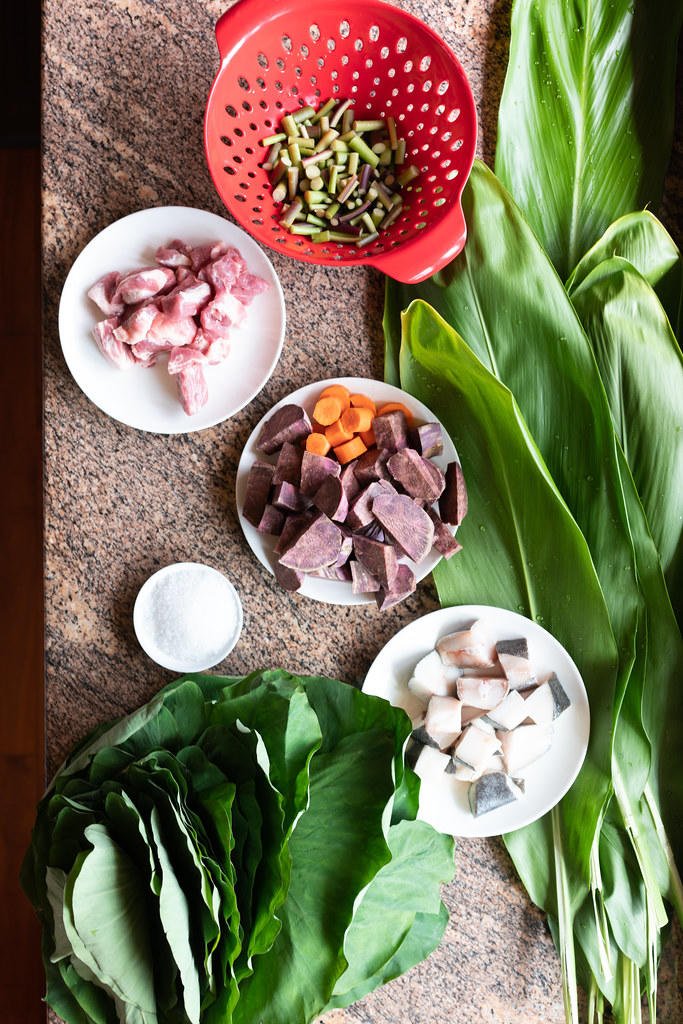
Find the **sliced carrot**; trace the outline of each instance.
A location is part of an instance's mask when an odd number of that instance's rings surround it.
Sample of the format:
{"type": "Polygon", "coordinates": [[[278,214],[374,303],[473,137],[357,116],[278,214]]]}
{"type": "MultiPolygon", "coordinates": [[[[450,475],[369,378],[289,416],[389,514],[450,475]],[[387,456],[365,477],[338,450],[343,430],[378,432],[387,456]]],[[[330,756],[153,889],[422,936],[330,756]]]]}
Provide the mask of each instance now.
{"type": "Polygon", "coordinates": [[[342,412],[350,407],[350,394],[348,389],[344,386],[340,384],[335,384],[327,387],[321,392],[320,397],[336,397],[342,402],[342,412]]]}
{"type": "Polygon", "coordinates": [[[350,403],[352,407],[357,407],[370,409],[376,415],[376,406],[374,402],[370,397],[360,393],[350,394],[350,403]]]}
{"type": "Polygon", "coordinates": [[[414,418],[413,414],[404,404],[396,402],[385,403],[379,410],[377,414],[380,415],[394,411],[402,411],[405,415],[408,426],[412,426],[414,422],[414,418]]]}
{"type": "Polygon", "coordinates": [[[360,436],[367,448],[372,447],[376,445],[376,439],[373,430],[369,428],[369,430],[360,432],[360,436]]]}
{"type": "Polygon", "coordinates": [[[330,445],[334,447],[352,439],[354,435],[353,431],[346,430],[341,419],[325,428],[325,436],[330,445]]]}
{"type": "Polygon", "coordinates": [[[306,449],[308,452],[324,456],[330,451],[331,444],[324,433],[313,432],[306,438],[306,449]]]}
{"type": "Polygon", "coordinates": [[[345,430],[355,433],[370,429],[374,415],[370,409],[362,407],[350,408],[343,413],[341,419],[341,423],[345,430]]]}
{"type": "Polygon", "coordinates": [[[362,455],[367,449],[361,438],[357,436],[343,444],[335,447],[334,452],[341,464],[345,464],[362,455]]]}
{"type": "Polygon", "coordinates": [[[327,396],[319,399],[315,406],[313,413],[314,419],[320,424],[324,426],[328,426],[336,422],[340,417],[343,410],[341,400],[335,396],[327,396]]]}

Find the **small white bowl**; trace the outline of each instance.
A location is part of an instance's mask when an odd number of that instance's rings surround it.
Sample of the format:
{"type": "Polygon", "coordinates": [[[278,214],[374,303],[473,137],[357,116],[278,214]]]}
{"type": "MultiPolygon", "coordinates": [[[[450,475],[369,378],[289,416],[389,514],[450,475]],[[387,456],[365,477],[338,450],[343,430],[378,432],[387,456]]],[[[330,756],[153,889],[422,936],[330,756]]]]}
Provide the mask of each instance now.
{"type": "Polygon", "coordinates": [[[470,605],[440,609],[415,620],[394,635],[377,655],[368,672],[363,687],[364,692],[385,698],[394,706],[402,707],[414,721],[422,706],[406,685],[417,662],[434,648],[440,637],[467,627],[476,619],[485,619],[495,640],[523,637],[527,639],[533,664],[539,675],[555,672],[572,704],[554,723],[554,739],[550,751],[519,774],[526,782],[524,797],[476,818],[469,809],[467,794],[468,786],[444,773],[422,780],[418,816],[441,832],[459,837],[490,837],[513,831],[533,822],[553,808],[566,793],[578,774],[586,754],[590,728],[590,709],[584,683],[573,660],[557,639],[535,622],[515,612],[497,607],[470,605]]]}
{"type": "Polygon", "coordinates": [[[200,672],[209,669],[222,661],[236,645],[242,630],[243,614],[240,598],[232,583],[219,571],[202,563],[182,562],[169,565],[156,572],[143,584],[136,598],[133,613],[134,630],[141,647],[150,658],[163,667],[176,672],[200,672]],[[206,622],[207,609],[196,603],[201,599],[201,587],[207,587],[207,597],[214,603],[221,600],[225,615],[224,626],[213,644],[208,643],[198,651],[180,650],[171,650],[173,640],[166,645],[155,627],[154,617],[169,612],[186,617],[188,628],[194,623],[200,632],[206,622]]]}

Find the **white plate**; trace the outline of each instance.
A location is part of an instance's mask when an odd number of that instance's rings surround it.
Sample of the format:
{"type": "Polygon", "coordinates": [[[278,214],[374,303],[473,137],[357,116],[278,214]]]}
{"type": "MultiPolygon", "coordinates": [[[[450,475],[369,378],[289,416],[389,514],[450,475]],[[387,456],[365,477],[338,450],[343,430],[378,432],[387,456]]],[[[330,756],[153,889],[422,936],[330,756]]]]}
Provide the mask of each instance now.
{"type": "Polygon", "coordinates": [[[86,396],[108,415],[136,429],[165,434],[186,433],[212,426],[235,414],[256,396],[273,372],[279,358],[285,333],[285,305],[281,286],[269,259],[249,235],[219,215],[189,207],[158,207],[135,212],[111,224],[87,244],[74,263],[64,284],[59,309],[59,331],[64,357],[72,375],[86,396]],[[125,271],[154,264],[155,248],[177,237],[192,245],[221,240],[238,247],[250,271],[264,278],[272,286],[252,300],[244,325],[235,334],[229,357],[223,364],[206,368],[209,397],[207,404],[193,416],[186,416],[178,399],[176,380],[167,373],[165,358],[152,368],[136,367],[127,371],[118,370],[100,351],[90,332],[103,315],[87,297],[87,290],[103,275],[111,270],[125,271]]]}
{"type": "MultiPolygon", "coordinates": [[[[321,391],[332,384],[342,384],[352,392],[364,393],[378,404],[401,402],[412,411],[417,422],[438,422],[436,417],[426,406],[400,389],[386,383],[366,378],[345,377],[326,380],[304,386],[277,403],[257,425],[247,441],[239,462],[236,485],[236,501],[239,521],[248,543],[257,558],[273,576],[276,557],[273,551],[278,538],[259,533],[242,515],[248,476],[251,465],[258,459],[275,462],[275,458],[266,456],[257,450],[256,442],[264,424],[281,406],[292,403],[302,406],[310,416],[321,391]]],[[[338,605],[375,604],[374,595],[353,594],[351,582],[320,579],[306,575],[298,593],[319,601],[338,605]]],[[[442,427],[444,446],[442,455],[431,460],[443,470],[449,462],[459,461],[455,448],[446,430],[442,427]]],[[[441,556],[434,551],[418,566],[402,557],[413,568],[417,583],[425,578],[440,560],[441,556]]]]}
{"type": "Polygon", "coordinates": [[[554,744],[543,757],[519,774],[526,782],[525,795],[515,802],[475,818],[468,807],[468,786],[441,772],[421,781],[419,816],[441,832],[460,837],[478,837],[495,836],[518,829],[538,819],[556,805],[575,780],[586,754],[590,725],[590,712],[586,690],[576,665],[561,644],[538,624],[515,612],[488,606],[469,605],[438,610],[414,621],[397,633],[382,649],[371,666],[363,686],[363,691],[388,699],[392,705],[403,708],[414,721],[422,706],[406,686],[416,663],[434,648],[440,637],[468,626],[476,619],[486,619],[494,641],[524,637],[528,642],[531,662],[539,675],[555,672],[572,704],[554,723],[554,744]]]}

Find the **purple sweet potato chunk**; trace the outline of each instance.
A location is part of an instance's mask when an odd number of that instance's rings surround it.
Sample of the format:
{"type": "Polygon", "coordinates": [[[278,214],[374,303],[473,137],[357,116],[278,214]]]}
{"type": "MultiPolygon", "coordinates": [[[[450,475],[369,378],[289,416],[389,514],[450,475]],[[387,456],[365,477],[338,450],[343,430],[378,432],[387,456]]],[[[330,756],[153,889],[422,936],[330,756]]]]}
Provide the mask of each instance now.
{"type": "Polygon", "coordinates": [[[338,568],[346,564],[351,556],[353,549],[353,534],[345,529],[344,527],[341,527],[343,536],[340,552],[334,564],[338,568]]]}
{"type": "Polygon", "coordinates": [[[396,494],[395,488],[387,481],[376,481],[364,489],[352,502],[345,522],[354,530],[366,527],[374,521],[372,506],[375,498],[383,494],[396,494]]]}
{"type": "Polygon", "coordinates": [[[400,550],[416,563],[420,563],[430,552],[434,537],[434,526],[427,513],[408,496],[397,494],[381,494],[373,500],[372,513],[400,550]]]}
{"type": "Polygon", "coordinates": [[[380,479],[389,479],[389,474],[386,465],[391,452],[389,450],[372,447],[365,452],[352,463],[356,479],[361,487],[365,486],[380,479]]]}
{"type": "Polygon", "coordinates": [[[422,501],[433,502],[440,496],[445,487],[445,477],[438,467],[424,458],[415,450],[407,448],[393,454],[388,461],[387,465],[392,476],[403,488],[407,494],[422,501]]]}
{"type": "Polygon", "coordinates": [[[370,539],[382,542],[386,539],[384,531],[378,522],[374,520],[366,526],[361,528],[355,532],[360,535],[370,538],[370,539]]]}
{"type": "Polygon", "coordinates": [[[271,535],[280,535],[284,525],[285,519],[283,513],[272,504],[266,504],[259,522],[257,528],[259,532],[271,535]]]}
{"type": "Polygon", "coordinates": [[[370,593],[377,592],[380,588],[380,584],[367,570],[360,562],[354,560],[349,563],[352,575],[353,584],[352,588],[353,594],[370,593]]]}
{"type": "Polygon", "coordinates": [[[303,581],[303,574],[297,570],[284,566],[277,561],[274,565],[274,571],[277,582],[287,591],[294,592],[299,590],[303,581]]]}
{"type": "Polygon", "coordinates": [[[251,467],[249,471],[243,510],[243,515],[250,524],[258,528],[264,510],[269,498],[273,475],[273,466],[267,463],[257,461],[251,467]]]}
{"type": "Polygon", "coordinates": [[[311,574],[316,577],[345,582],[350,582],[352,578],[351,571],[346,564],[339,566],[335,565],[324,567],[311,574]]]}
{"type": "Polygon", "coordinates": [[[305,450],[302,456],[300,489],[304,495],[314,496],[324,481],[329,476],[340,477],[341,467],[340,463],[334,460],[305,450]]]}
{"type": "Polygon", "coordinates": [[[293,443],[311,433],[311,424],[308,416],[303,408],[294,404],[288,404],[279,409],[267,420],[262,429],[256,444],[257,448],[267,454],[272,454],[280,449],[287,442],[293,443]]]}
{"type": "Polygon", "coordinates": [[[462,522],[467,512],[468,503],[466,486],[463,474],[459,463],[453,462],[447,466],[445,477],[446,484],[445,489],[439,501],[439,510],[441,519],[447,524],[458,525],[462,522]]]}
{"type": "Polygon", "coordinates": [[[276,554],[280,555],[284,553],[312,521],[313,517],[309,514],[301,514],[299,515],[291,515],[287,517],[278,541],[274,549],[276,554]]]}
{"type": "Polygon", "coordinates": [[[431,507],[427,507],[425,510],[434,524],[434,538],[433,547],[447,560],[462,549],[462,545],[456,539],[448,527],[431,507]]]}
{"type": "Polygon", "coordinates": [[[381,587],[387,590],[391,590],[395,582],[398,570],[398,562],[395,549],[392,545],[380,542],[356,534],[353,541],[354,551],[357,559],[373,577],[377,579],[381,587]]]}
{"type": "Polygon", "coordinates": [[[443,436],[441,427],[438,422],[431,422],[410,429],[408,433],[409,446],[414,449],[425,458],[430,458],[443,452],[443,436]]]}
{"type": "Polygon", "coordinates": [[[280,450],[274,472],[273,481],[275,485],[285,482],[300,487],[301,468],[303,453],[302,448],[288,441],[286,441],[280,450]]]}
{"type": "Polygon", "coordinates": [[[392,589],[388,590],[380,589],[375,596],[376,602],[379,610],[385,610],[400,602],[413,593],[416,587],[416,582],[414,574],[408,565],[401,563],[398,568],[398,572],[392,589]]]}
{"type": "Polygon", "coordinates": [[[343,537],[342,530],[325,515],[321,513],[306,527],[280,557],[281,564],[304,572],[315,572],[334,563],[340,554],[343,537]]]}
{"type": "Polygon", "coordinates": [[[275,486],[273,491],[272,504],[278,508],[286,512],[298,512],[303,511],[306,506],[305,502],[298,487],[286,481],[283,481],[275,486]]]}
{"type": "Polygon", "coordinates": [[[391,451],[396,451],[407,447],[408,442],[406,417],[399,409],[375,417],[372,422],[372,428],[378,449],[387,449],[391,451]]]}
{"type": "Polygon", "coordinates": [[[330,474],[323,482],[315,494],[313,501],[316,507],[334,521],[342,523],[346,518],[349,506],[347,497],[340,479],[330,474]]]}
{"type": "Polygon", "coordinates": [[[355,460],[342,467],[340,479],[349,503],[357,496],[361,488],[356,477],[355,470],[355,460]]]}

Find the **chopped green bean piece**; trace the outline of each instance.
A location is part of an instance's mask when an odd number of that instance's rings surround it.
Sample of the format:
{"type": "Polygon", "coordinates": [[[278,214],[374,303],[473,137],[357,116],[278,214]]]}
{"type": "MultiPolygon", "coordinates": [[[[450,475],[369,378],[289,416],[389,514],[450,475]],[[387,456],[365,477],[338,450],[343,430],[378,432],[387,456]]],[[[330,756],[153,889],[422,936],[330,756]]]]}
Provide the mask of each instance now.
{"type": "Polygon", "coordinates": [[[332,155],[332,150],[323,150],[319,152],[315,152],[311,155],[303,158],[302,163],[304,167],[305,167],[322,162],[327,159],[332,155]]]}
{"type": "Polygon", "coordinates": [[[380,154],[379,159],[380,165],[387,166],[392,163],[393,158],[393,154],[392,150],[387,148],[380,154]]]}
{"type": "Polygon", "coordinates": [[[304,106],[290,115],[296,123],[299,123],[315,116],[315,110],[310,106],[304,106]]]}
{"type": "Polygon", "coordinates": [[[375,206],[372,211],[370,215],[374,223],[375,227],[384,219],[385,215],[385,210],[380,206],[375,206]]]}
{"type": "Polygon", "coordinates": [[[264,147],[269,147],[276,143],[283,142],[286,138],[286,134],[281,132],[267,137],[260,140],[260,145],[264,147]]]}
{"type": "Polygon", "coordinates": [[[302,138],[301,136],[288,136],[287,141],[288,145],[297,144],[300,150],[313,151],[315,146],[315,139],[302,138]]]}
{"type": "Polygon", "coordinates": [[[288,136],[297,136],[297,127],[296,123],[291,115],[285,115],[281,121],[281,126],[288,136]]]}
{"type": "Polygon", "coordinates": [[[347,234],[341,232],[329,231],[330,241],[342,242],[346,243],[350,243],[355,241],[355,236],[347,234]]]}
{"type": "Polygon", "coordinates": [[[314,164],[303,165],[305,175],[308,179],[312,179],[318,176],[319,172],[317,163],[312,163],[314,164]]]}
{"type": "Polygon", "coordinates": [[[320,119],[321,134],[324,135],[328,130],[329,132],[330,126],[329,117],[323,115],[320,119]]]}
{"type": "Polygon", "coordinates": [[[356,174],[358,170],[359,159],[360,159],[358,152],[353,152],[349,155],[348,162],[348,170],[351,175],[356,174]]]}
{"type": "Polygon", "coordinates": [[[398,140],[395,118],[392,116],[387,116],[387,126],[390,144],[392,150],[397,150],[398,140]]]}
{"type": "Polygon", "coordinates": [[[329,230],[322,230],[311,236],[311,241],[318,243],[322,243],[329,242],[331,239],[329,230]]]}
{"type": "Polygon", "coordinates": [[[313,235],[317,233],[319,229],[316,225],[304,222],[300,223],[293,223],[289,229],[291,234],[302,235],[313,235]]]}
{"type": "Polygon", "coordinates": [[[381,155],[387,148],[387,144],[383,142],[377,142],[372,147],[372,151],[378,155],[381,155]]]}
{"type": "Polygon", "coordinates": [[[287,173],[287,165],[281,157],[268,176],[270,181],[273,186],[277,185],[281,179],[287,173]]]}
{"type": "Polygon", "coordinates": [[[384,230],[393,224],[398,218],[402,212],[402,202],[394,206],[390,212],[388,212],[379,225],[380,230],[384,230]]]}
{"type": "Polygon", "coordinates": [[[303,204],[301,198],[297,197],[293,201],[289,207],[283,211],[283,215],[281,219],[280,223],[286,227],[293,223],[294,219],[303,209],[303,204]]]}
{"type": "Polygon", "coordinates": [[[300,137],[305,139],[309,139],[309,133],[308,126],[303,122],[298,125],[300,137]]]}
{"type": "Polygon", "coordinates": [[[406,150],[406,143],[405,139],[399,139],[396,151],[395,161],[397,165],[403,164],[405,160],[406,150]]]}
{"type": "Polygon", "coordinates": [[[352,128],[355,116],[354,112],[351,106],[344,111],[342,119],[342,132],[346,133],[352,128]]]}
{"type": "Polygon", "coordinates": [[[376,231],[376,226],[370,215],[365,211],[361,216],[361,220],[371,234],[376,231]]]}
{"type": "Polygon", "coordinates": [[[302,159],[301,154],[299,147],[297,143],[293,143],[288,146],[288,152],[291,160],[293,164],[300,164],[302,159]]]}
{"type": "Polygon", "coordinates": [[[333,113],[330,117],[330,127],[336,127],[345,112],[351,104],[353,100],[347,99],[340,102],[333,113]]]}
{"type": "Polygon", "coordinates": [[[298,186],[299,176],[299,167],[292,167],[287,170],[287,175],[288,197],[290,201],[295,198],[298,186]]]}
{"type": "Polygon", "coordinates": [[[376,119],[374,120],[355,120],[353,123],[353,127],[356,132],[376,131],[385,128],[385,124],[384,120],[376,119]]]}
{"type": "Polygon", "coordinates": [[[348,147],[345,141],[339,138],[332,141],[330,147],[334,153],[340,152],[344,152],[348,151],[348,147]]]}
{"type": "Polygon", "coordinates": [[[341,152],[335,154],[335,160],[336,164],[343,168],[348,162],[349,156],[349,152],[345,153],[341,152]]]}
{"type": "Polygon", "coordinates": [[[338,212],[340,208],[340,202],[333,202],[327,209],[325,215],[328,220],[332,220],[338,212]]]}
{"type": "Polygon", "coordinates": [[[278,202],[278,203],[284,201],[288,193],[287,185],[283,182],[281,182],[273,189],[272,196],[273,201],[278,202]]]}
{"type": "Polygon", "coordinates": [[[349,148],[358,153],[361,159],[368,163],[374,168],[379,162],[379,158],[362,139],[358,135],[349,141],[349,148]]]}
{"type": "Polygon", "coordinates": [[[353,138],[355,137],[356,133],[352,130],[350,130],[341,135],[340,136],[340,141],[347,143],[353,138]]]}
{"type": "Polygon", "coordinates": [[[361,248],[377,240],[379,236],[378,232],[376,230],[374,233],[363,236],[356,241],[357,248],[361,248]]]}
{"type": "Polygon", "coordinates": [[[358,177],[354,175],[347,179],[338,197],[340,203],[344,203],[351,195],[358,185],[358,177]]]}
{"type": "Polygon", "coordinates": [[[317,141],[314,152],[319,152],[328,149],[332,141],[338,138],[339,134],[335,129],[329,129],[323,133],[318,141],[317,141]]]}
{"type": "Polygon", "coordinates": [[[323,117],[327,116],[334,107],[335,105],[335,99],[330,98],[312,115],[311,119],[314,124],[318,122],[323,117]]]}
{"type": "Polygon", "coordinates": [[[307,190],[304,194],[305,201],[309,206],[314,204],[323,202],[329,198],[327,193],[317,190],[307,190]]]}
{"type": "Polygon", "coordinates": [[[418,168],[411,164],[398,176],[397,180],[399,185],[403,187],[419,175],[419,171],[418,168]]]}
{"type": "Polygon", "coordinates": [[[324,187],[324,181],[322,177],[319,176],[311,180],[310,185],[310,189],[313,191],[322,191],[324,187]]]}
{"type": "Polygon", "coordinates": [[[328,183],[328,189],[331,194],[336,193],[338,170],[337,166],[333,165],[329,170],[328,183]]]}
{"type": "Polygon", "coordinates": [[[306,216],[306,221],[311,224],[313,224],[323,228],[326,226],[325,221],[311,213],[306,216]]]}

